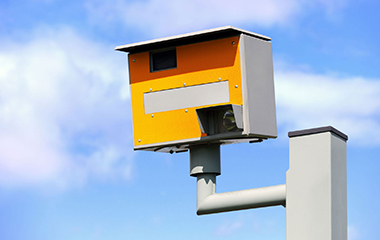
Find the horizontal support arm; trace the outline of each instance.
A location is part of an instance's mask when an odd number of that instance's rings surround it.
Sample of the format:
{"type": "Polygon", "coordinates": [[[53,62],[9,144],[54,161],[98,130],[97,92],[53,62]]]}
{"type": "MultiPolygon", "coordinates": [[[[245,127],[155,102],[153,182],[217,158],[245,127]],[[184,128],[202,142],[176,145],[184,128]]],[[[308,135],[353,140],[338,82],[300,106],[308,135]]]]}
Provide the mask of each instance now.
{"type": "Polygon", "coordinates": [[[285,206],[286,198],[286,185],[281,185],[259,188],[237,191],[222,193],[215,193],[216,174],[197,174],[197,214],[199,215],[216,213],[247,209],[265,207],[281,205],[285,206]]]}

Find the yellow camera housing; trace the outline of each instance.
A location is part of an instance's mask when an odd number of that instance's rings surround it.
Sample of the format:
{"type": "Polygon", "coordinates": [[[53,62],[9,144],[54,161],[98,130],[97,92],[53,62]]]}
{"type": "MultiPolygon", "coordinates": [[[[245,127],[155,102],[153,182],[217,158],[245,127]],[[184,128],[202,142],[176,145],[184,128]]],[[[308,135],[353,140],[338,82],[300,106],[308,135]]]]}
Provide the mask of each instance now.
{"type": "Polygon", "coordinates": [[[233,27],[228,26],[209,30],[115,47],[118,51],[129,52],[128,58],[131,93],[134,139],[134,149],[167,152],[177,152],[186,151],[190,145],[218,142],[222,144],[249,141],[260,141],[264,139],[277,137],[273,73],[272,53],[270,38],[233,27]]]}

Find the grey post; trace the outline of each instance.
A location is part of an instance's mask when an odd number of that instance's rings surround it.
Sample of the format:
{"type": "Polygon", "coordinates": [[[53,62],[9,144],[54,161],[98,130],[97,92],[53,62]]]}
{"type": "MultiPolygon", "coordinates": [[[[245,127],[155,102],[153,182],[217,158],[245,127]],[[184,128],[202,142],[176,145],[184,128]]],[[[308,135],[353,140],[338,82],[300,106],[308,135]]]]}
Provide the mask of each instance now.
{"type": "Polygon", "coordinates": [[[290,144],[290,166],[286,176],[286,185],[281,185],[223,193],[216,193],[216,176],[220,174],[220,144],[198,145],[190,147],[190,175],[197,177],[197,214],[199,215],[247,209],[280,205],[286,206],[286,240],[347,240],[347,197],[346,164],[346,147],[347,135],[330,126],[299,131],[289,132],[290,144]]]}
{"type": "Polygon", "coordinates": [[[197,176],[197,214],[199,215],[224,212],[247,209],[280,205],[285,205],[286,189],[286,185],[281,185],[259,188],[223,193],[216,193],[216,176],[220,174],[220,144],[204,144],[204,145],[190,146],[190,176],[197,176]]]}
{"type": "Polygon", "coordinates": [[[286,240],[347,240],[347,203],[346,170],[346,146],[347,136],[332,127],[319,128],[292,132],[289,133],[290,143],[290,166],[287,173],[286,184],[287,188],[286,197],[286,240]]]}

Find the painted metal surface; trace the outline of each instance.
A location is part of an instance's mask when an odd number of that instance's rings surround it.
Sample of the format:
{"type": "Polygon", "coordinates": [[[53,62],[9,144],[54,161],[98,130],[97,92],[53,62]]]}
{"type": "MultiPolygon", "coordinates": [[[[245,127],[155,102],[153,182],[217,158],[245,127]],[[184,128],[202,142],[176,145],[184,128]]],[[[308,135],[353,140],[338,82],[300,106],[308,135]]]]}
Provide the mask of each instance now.
{"type": "Polygon", "coordinates": [[[221,170],[220,159],[220,144],[210,144],[204,145],[195,145],[190,147],[190,176],[196,176],[201,173],[210,173],[220,175],[221,170]]]}
{"type": "Polygon", "coordinates": [[[215,193],[215,186],[209,186],[216,183],[215,176],[214,174],[214,180],[210,175],[212,174],[197,174],[197,214],[200,215],[233,211],[257,208],[275,206],[281,205],[284,206],[286,201],[286,185],[280,185],[237,191],[222,193],[215,193]],[[210,192],[212,188],[214,192],[210,192]]]}
{"type": "Polygon", "coordinates": [[[302,240],[306,239],[313,240],[347,240],[347,192],[346,169],[346,142],[347,138],[343,138],[335,134],[327,128],[318,128],[290,133],[290,167],[287,173],[286,184],[287,184],[286,201],[287,240],[302,240]]]}
{"type": "Polygon", "coordinates": [[[197,214],[199,215],[217,213],[240,210],[281,205],[284,206],[286,199],[286,185],[282,185],[259,188],[222,193],[216,193],[216,176],[220,174],[220,148],[218,144],[213,144],[211,145],[204,145],[192,146],[190,149],[190,175],[196,177],[197,177],[197,214]]]}
{"type": "Polygon", "coordinates": [[[242,33],[246,35],[252,36],[256,38],[265,40],[270,42],[271,38],[266,36],[248,31],[238,28],[230,26],[226,26],[222,27],[205,30],[189,33],[168,37],[162,38],[146,41],[136,43],[128,44],[116,47],[115,50],[133,53],[134,52],[148,51],[152,49],[162,48],[162,46],[185,45],[189,42],[193,43],[198,41],[201,42],[212,40],[218,38],[225,37],[231,35],[238,35],[242,33]]]}
{"type": "Polygon", "coordinates": [[[240,39],[241,67],[243,90],[243,101],[244,133],[251,134],[262,135],[273,138],[277,137],[276,109],[275,104],[275,97],[272,52],[271,42],[266,41],[246,35],[242,35],[240,39]]]}
{"type": "MultiPolygon", "coordinates": [[[[149,53],[147,52],[129,55],[130,63],[131,97],[132,103],[134,139],[135,147],[152,146],[160,147],[166,143],[186,142],[185,139],[200,139],[202,135],[195,110],[200,106],[183,108],[170,111],[155,112],[153,117],[149,114],[145,114],[144,95],[153,92],[174,89],[184,89],[190,87],[206,84],[223,82],[228,79],[229,104],[242,105],[242,92],[241,87],[235,89],[235,85],[241,86],[240,68],[239,37],[233,37],[177,47],[177,68],[173,69],[155,72],[150,72],[149,65],[149,53]],[[131,61],[135,58],[135,62],[131,61]],[[141,139],[140,143],[137,139],[141,139]]],[[[195,99],[201,97],[199,94],[195,93],[188,97],[195,99]]],[[[177,97],[169,100],[175,102],[181,101],[177,97]]],[[[201,107],[213,106],[218,104],[206,104],[201,107]]]]}
{"type": "Polygon", "coordinates": [[[220,150],[218,146],[211,148],[207,145],[197,146],[196,151],[190,153],[191,176],[197,176],[197,214],[199,215],[280,205],[286,206],[287,240],[302,240],[307,239],[314,240],[347,240],[347,203],[346,148],[347,135],[344,134],[332,127],[323,127],[293,132],[289,132],[290,140],[290,167],[286,175],[286,185],[281,185],[223,193],[216,193],[216,175],[216,168],[220,171],[220,150]]]}
{"type": "Polygon", "coordinates": [[[228,26],[219,28],[117,47],[119,51],[129,52],[128,58],[130,78],[134,142],[134,149],[168,152],[175,152],[187,150],[190,145],[208,142],[216,142],[224,144],[277,137],[274,91],[272,54],[270,38],[244,30],[228,26]],[[227,105],[240,106],[242,110],[238,115],[239,131],[233,130],[208,132],[202,131],[196,110],[220,105],[227,105]],[[171,54],[161,56],[171,56],[170,59],[160,59],[164,61],[169,61],[175,64],[157,71],[152,71],[152,55],[160,53],[170,52],[171,54]]]}
{"type": "Polygon", "coordinates": [[[172,89],[161,91],[144,93],[144,104],[145,114],[168,111],[182,109],[192,108],[202,106],[212,105],[225,103],[229,103],[229,86],[228,81],[220,81],[222,82],[217,82],[186,87],[172,89]]]}

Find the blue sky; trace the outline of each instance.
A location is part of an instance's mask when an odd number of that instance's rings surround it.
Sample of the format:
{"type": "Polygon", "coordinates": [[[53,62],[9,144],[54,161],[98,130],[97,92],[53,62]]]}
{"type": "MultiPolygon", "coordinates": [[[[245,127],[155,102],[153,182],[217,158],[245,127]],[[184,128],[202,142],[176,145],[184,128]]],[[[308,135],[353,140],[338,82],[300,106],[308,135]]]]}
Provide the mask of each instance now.
{"type": "Polygon", "coordinates": [[[278,128],[279,138],[258,144],[237,144],[222,147],[222,175],[218,177],[217,193],[285,183],[285,175],[289,165],[287,132],[295,130],[331,125],[349,135],[347,157],[348,189],[348,228],[350,240],[380,239],[380,209],[376,203],[380,196],[379,184],[380,156],[380,53],[379,2],[374,0],[353,1],[349,0],[227,1],[179,1],[167,0],[123,1],[119,0],[99,1],[22,0],[18,1],[0,1],[0,239],[195,239],[285,239],[285,208],[276,207],[202,216],[195,215],[196,197],[196,182],[189,174],[189,153],[169,154],[133,151],[130,100],[126,55],[113,50],[115,46],[211,28],[229,25],[272,37],[274,63],[278,128]]]}

